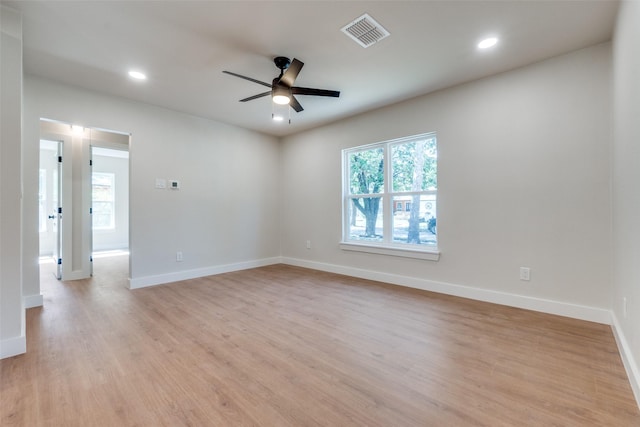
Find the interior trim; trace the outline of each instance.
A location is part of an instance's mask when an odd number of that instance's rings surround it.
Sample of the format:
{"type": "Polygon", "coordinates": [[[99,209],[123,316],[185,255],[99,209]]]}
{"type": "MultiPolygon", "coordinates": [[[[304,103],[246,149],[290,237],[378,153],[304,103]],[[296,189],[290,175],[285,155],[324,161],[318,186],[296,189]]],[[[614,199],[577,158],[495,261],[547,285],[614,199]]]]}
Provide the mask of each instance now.
{"type": "Polygon", "coordinates": [[[634,358],[633,354],[619,322],[614,312],[611,312],[612,330],[628,377],[634,395],[639,408],[640,408],[640,370],[634,358]]]}
{"type": "Polygon", "coordinates": [[[138,277],[139,278],[129,278],[129,289],[135,289],[180,281],[224,273],[254,268],[281,263],[281,257],[273,257],[249,261],[234,263],[189,270],[185,270],[158,275],[138,277]]]}
{"type": "Polygon", "coordinates": [[[2,359],[26,353],[26,335],[22,335],[17,337],[7,339],[0,341],[0,359],[2,359]]]}
{"type": "Polygon", "coordinates": [[[282,263],[308,268],[340,274],[423,290],[455,296],[531,310],[583,320],[610,325],[611,321],[611,312],[606,309],[575,304],[485,289],[436,281],[344,266],[293,258],[283,257],[282,263]]]}
{"type": "Polygon", "coordinates": [[[33,308],[43,306],[43,295],[41,294],[38,294],[34,295],[27,295],[23,297],[25,309],[33,308]]]}
{"type": "Polygon", "coordinates": [[[343,250],[370,253],[393,256],[435,261],[439,261],[440,253],[437,249],[420,249],[405,247],[397,247],[377,245],[363,243],[347,242],[340,242],[340,248],[343,250]]]}

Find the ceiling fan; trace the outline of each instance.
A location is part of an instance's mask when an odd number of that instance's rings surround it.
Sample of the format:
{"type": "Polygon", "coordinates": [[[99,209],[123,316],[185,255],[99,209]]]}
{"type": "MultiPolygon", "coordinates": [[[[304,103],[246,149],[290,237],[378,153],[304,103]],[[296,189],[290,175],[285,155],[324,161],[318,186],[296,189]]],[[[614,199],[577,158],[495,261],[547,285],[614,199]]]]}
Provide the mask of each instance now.
{"type": "Polygon", "coordinates": [[[291,62],[289,58],[279,56],[273,59],[276,66],[280,71],[280,75],[272,80],[271,84],[232,72],[228,71],[223,72],[270,88],[270,91],[265,92],[239,100],[239,102],[245,102],[267,96],[271,95],[274,103],[284,105],[288,105],[297,112],[303,111],[303,108],[294,95],[306,95],[332,97],[339,97],[340,92],[331,90],[297,87],[293,86],[294,82],[305,63],[294,58],[291,62]]]}

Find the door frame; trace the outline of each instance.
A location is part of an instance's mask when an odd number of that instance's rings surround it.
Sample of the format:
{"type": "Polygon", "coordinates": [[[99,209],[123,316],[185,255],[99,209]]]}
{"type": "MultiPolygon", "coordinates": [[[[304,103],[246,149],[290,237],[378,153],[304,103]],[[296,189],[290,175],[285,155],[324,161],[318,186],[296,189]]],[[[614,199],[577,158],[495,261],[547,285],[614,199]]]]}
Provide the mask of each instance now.
{"type": "MultiPolygon", "coordinates": [[[[101,141],[96,145],[109,145],[116,141],[126,141],[127,152],[129,148],[130,134],[114,131],[92,128],[75,127],[68,123],[52,120],[40,119],[40,139],[62,141],[62,161],[59,174],[60,184],[59,198],[62,210],[59,221],[62,226],[60,230],[61,247],[58,268],[60,272],[58,278],[62,280],[76,280],[90,277],[93,273],[91,208],[92,210],[91,159],[91,151],[92,141],[101,141]]],[[[128,236],[128,244],[130,244],[131,231],[129,227],[128,236]]],[[[129,261],[129,277],[131,266],[129,261]]],[[[123,143],[118,146],[122,149],[123,143]]],[[[129,181],[129,191],[131,186],[129,181]]]]}

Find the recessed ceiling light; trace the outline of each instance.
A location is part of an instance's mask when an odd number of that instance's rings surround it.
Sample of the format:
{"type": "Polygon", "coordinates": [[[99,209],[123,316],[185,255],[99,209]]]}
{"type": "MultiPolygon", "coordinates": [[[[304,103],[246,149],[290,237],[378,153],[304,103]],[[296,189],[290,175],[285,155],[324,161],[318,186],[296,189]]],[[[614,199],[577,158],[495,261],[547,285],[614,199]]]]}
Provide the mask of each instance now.
{"type": "Polygon", "coordinates": [[[487,38],[478,43],[478,48],[483,49],[489,48],[497,44],[498,40],[497,38],[493,37],[489,38],[487,38]]]}
{"type": "Polygon", "coordinates": [[[147,77],[144,73],[137,71],[136,71],[133,70],[128,72],[128,75],[132,78],[139,80],[146,80],[147,78],[147,77]]]}

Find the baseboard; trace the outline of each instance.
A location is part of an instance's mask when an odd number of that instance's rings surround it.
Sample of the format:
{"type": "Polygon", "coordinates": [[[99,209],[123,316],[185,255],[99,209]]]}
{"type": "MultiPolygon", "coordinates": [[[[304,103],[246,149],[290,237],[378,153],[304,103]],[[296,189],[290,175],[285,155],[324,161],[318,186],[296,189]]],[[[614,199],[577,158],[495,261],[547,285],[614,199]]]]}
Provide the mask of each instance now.
{"type": "Polygon", "coordinates": [[[241,270],[260,267],[269,265],[282,263],[281,257],[274,257],[237,263],[207,267],[198,269],[186,270],[158,275],[140,277],[129,279],[129,289],[135,289],[191,279],[241,270]]]}
{"type": "Polygon", "coordinates": [[[26,353],[26,336],[23,335],[18,337],[6,339],[0,341],[0,359],[12,357],[21,354],[26,353]]]}
{"type": "Polygon", "coordinates": [[[43,305],[43,295],[41,294],[38,294],[34,295],[28,295],[23,297],[25,309],[44,306],[43,305]]]}
{"type": "Polygon", "coordinates": [[[286,264],[378,281],[413,288],[509,306],[605,324],[611,324],[611,315],[610,310],[526,296],[435,281],[368,270],[292,258],[283,257],[282,262],[286,264]]]}
{"type": "Polygon", "coordinates": [[[612,321],[612,328],[615,339],[625,368],[638,406],[640,409],[640,370],[627,341],[617,317],[614,312],[611,313],[612,321]]]}

